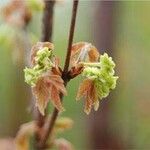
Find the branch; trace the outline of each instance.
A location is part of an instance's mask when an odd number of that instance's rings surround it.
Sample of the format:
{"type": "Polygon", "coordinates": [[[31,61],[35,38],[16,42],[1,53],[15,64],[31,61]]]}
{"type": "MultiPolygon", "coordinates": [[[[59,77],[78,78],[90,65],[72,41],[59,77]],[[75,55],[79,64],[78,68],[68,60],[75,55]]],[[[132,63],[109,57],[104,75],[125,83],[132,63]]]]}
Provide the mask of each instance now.
{"type": "Polygon", "coordinates": [[[49,0],[51,1],[45,0],[45,8],[43,14],[43,22],[42,33],[43,31],[41,39],[42,42],[49,41],[51,42],[52,40],[52,33],[53,19],[53,10],[55,2],[55,0],[49,0]]]}
{"type": "MultiPolygon", "coordinates": [[[[43,17],[42,34],[41,41],[45,42],[46,41],[50,41],[51,43],[52,39],[52,33],[53,27],[52,29],[53,23],[53,10],[55,2],[54,0],[50,1],[45,0],[45,8],[43,13],[43,17]]],[[[45,116],[42,116],[38,109],[37,108],[37,113],[35,114],[37,114],[36,118],[38,127],[40,127],[41,128],[44,124],[45,116]]]]}
{"type": "MultiPolygon", "coordinates": [[[[45,2],[45,6],[43,14],[43,18],[42,23],[43,21],[42,30],[42,34],[41,41],[45,42],[46,41],[50,41],[50,42],[52,41],[52,37],[53,23],[53,12],[54,8],[55,0],[48,1],[46,0],[43,2],[45,2]]],[[[35,137],[35,145],[36,149],[37,149],[41,150],[40,149],[38,146],[41,139],[41,135],[39,134],[42,132],[40,132],[45,122],[46,115],[44,116],[42,116],[38,109],[34,108],[36,109],[35,112],[36,110],[35,114],[36,114],[35,118],[37,122],[37,127],[40,129],[36,132],[35,137]]]]}
{"type": "MultiPolygon", "coordinates": [[[[68,81],[69,81],[69,80],[67,76],[68,71],[69,67],[71,54],[71,50],[73,39],[75,26],[76,18],[77,11],[78,5],[78,0],[74,0],[73,4],[72,15],[70,30],[69,35],[68,45],[66,58],[65,63],[64,69],[62,75],[62,77],[64,81],[64,85],[66,86],[68,81]]],[[[58,116],[59,111],[55,108],[54,109],[50,120],[49,118],[46,126],[47,127],[44,132],[46,134],[43,134],[43,138],[41,139],[41,143],[40,141],[39,147],[44,148],[46,144],[47,139],[52,136],[51,135],[51,134],[56,120],[58,116]]],[[[60,97],[61,101],[63,99],[63,95],[61,94],[60,93],[60,97]]]]}
{"type": "Polygon", "coordinates": [[[67,51],[65,63],[64,70],[63,72],[66,73],[68,72],[70,61],[71,53],[71,49],[73,41],[74,32],[75,28],[76,17],[78,4],[78,0],[74,0],[74,2],[72,12],[72,16],[70,30],[69,39],[67,51]]]}

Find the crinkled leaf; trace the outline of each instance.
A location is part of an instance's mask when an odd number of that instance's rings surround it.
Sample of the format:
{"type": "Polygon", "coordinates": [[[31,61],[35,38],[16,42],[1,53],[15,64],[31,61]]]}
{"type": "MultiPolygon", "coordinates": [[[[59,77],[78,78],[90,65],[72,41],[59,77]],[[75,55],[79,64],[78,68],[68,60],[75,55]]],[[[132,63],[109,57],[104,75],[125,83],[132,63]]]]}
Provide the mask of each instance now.
{"type": "Polygon", "coordinates": [[[92,62],[94,62],[98,60],[99,59],[99,55],[100,55],[96,47],[92,46],[91,47],[91,48],[88,53],[89,57],[89,61],[92,62]]]}
{"type": "Polygon", "coordinates": [[[55,49],[54,48],[54,45],[52,43],[48,42],[37,42],[36,45],[33,46],[31,50],[31,61],[34,66],[35,62],[35,59],[37,52],[38,51],[44,48],[45,47],[46,47],[51,50],[55,49]]]}
{"type": "Polygon", "coordinates": [[[61,76],[52,74],[51,72],[47,72],[39,79],[35,87],[33,87],[33,92],[36,97],[36,102],[40,112],[44,115],[44,111],[47,106],[49,99],[53,104],[59,111],[63,111],[63,107],[60,98],[60,94],[61,92],[64,96],[65,95],[67,94],[66,89],[64,85],[64,81],[62,80],[61,76]]]}
{"type": "MultiPolygon", "coordinates": [[[[25,82],[27,83],[33,87],[36,85],[37,81],[43,73],[44,73],[48,71],[53,67],[54,67],[53,60],[53,56],[52,52],[50,48],[53,48],[53,44],[52,46],[51,43],[47,42],[38,42],[34,47],[33,45],[32,51],[33,49],[32,53],[32,57],[31,55],[33,66],[32,68],[27,68],[27,66],[24,70],[25,74],[25,82]],[[43,47],[43,46],[47,46],[48,47],[43,47]]],[[[55,64],[55,68],[59,68],[56,66],[55,64]]]]}
{"type": "Polygon", "coordinates": [[[50,99],[53,104],[59,111],[63,111],[64,109],[61,102],[60,95],[60,90],[57,89],[55,85],[51,85],[53,86],[50,86],[49,90],[50,88],[50,99]]]}
{"type": "Polygon", "coordinates": [[[81,98],[82,97],[86,98],[85,99],[85,106],[84,110],[88,115],[90,112],[93,104],[94,105],[98,100],[98,95],[97,90],[95,86],[94,81],[90,79],[85,79],[81,84],[78,91],[77,96],[77,100],[81,98]]]}
{"type": "Polygon", "coordinates": [[[33,94],[35,95],[36,99],[36,105],[41,113],[43,116],[44,114],[45,108],[46,108],[48,103],[49,97],[49,90],[48,90],[46,82],[44,78],[42,77],[41,77],[36,84],[35,88],[34,86],[33,89],[33,94]]]}
{"type": "Polygon", "coordinates": [[[81,42],[73,44],[72,49],[71,58],[71,62],[74,66],[74,64],[79,62],[82,61],[87,61],[94,62],[98,60],[99,58],[99,53],[97,49],[90,43],[84,42],[81,42]]]}

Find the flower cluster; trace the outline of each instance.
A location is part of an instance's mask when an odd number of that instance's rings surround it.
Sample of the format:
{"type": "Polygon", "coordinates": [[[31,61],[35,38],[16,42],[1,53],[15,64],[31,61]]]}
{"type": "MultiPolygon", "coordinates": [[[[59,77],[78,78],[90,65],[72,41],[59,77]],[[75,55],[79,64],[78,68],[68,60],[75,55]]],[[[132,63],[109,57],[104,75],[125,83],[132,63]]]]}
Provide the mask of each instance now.
{"type": "Polygon", "coordinates": [[[116,82],[118,78],[117,76],[114,76],[115,71],[114,70],[115,64],[112,59],[112,58],[107,55],[109,54],[104,53],[104,54],[100,56],[100,60],[101,61],[93,63],[95,62],[89,63],[91,62],[82,62],[82,63],[84,66],[83,73],[82,71],[82,76],[86,78],[85,79],[81,84],[78,92],[77,99],[80,99],[81,97],[85,97],[86,101],[85,107],[85,111],[88,115],[89,114],[93,105],[94,105],[94,109],[97,110],[99,106],[99,100],[108,96],[110,92],[110,90],[114,89],[116,86],[116,82]]]}
{"type": "Polygon", "coordinates": [[[51,101],[54,106],[60,111],[63,111],[64,109],[62,105],[61,100],[59,95],[61,94],[66,95],[66,90],[64,84],[64,82],[61,77],[61,71],[57,65],[56,59],[54,55],[53,54],[54,45],[52,43],[46,42],[38,42],[37,44],[32,47],[31,54],[31,58],[32,66],[31,68],[27,68],[27,66],[24,70],[25,76],[25,82],[29,84],[32,88],[32,91],[36,99],[36,105],[43,116],[46,113],[44,113],[49,101],[51,101]]]}
{"type": "Polygon", "coordinates": [[[113,62],[111,57],[108,57],[108,54],[104,53],[104,55],[101,55],[100,58],[100,62],[96,63],[89,64],[89,67],[87,62],[85,65],[87,65],[83,71],[82,75],[85,77],[94,81],[96,88],[98,92],[98,95],[100,99],[107,97],[111,89],[114,89],[116,86],[116,80],[119,78],[116,76],[114,76],[115,70],[114,72],[115,63],[113,62]]]}
{"type": "MultiPolygon", "coordinates": [[[[105,53],[102,55],[100,55],[97,49],[92,44],[85,42],[78,42],[80,43],[73,44],[71,54],[71,68],[68,72],[68,78],[72,79],[78,75],[81,74],[84,78],[83,82],[81,82],[77,95],[77,101],[83,97],[85,98],[85,107],[84,111],[88,114],[90,113],[93,106],[96,111],[99,107],[99,100],[108,96],[111,90],[116,87],[116,82],[118,78],[115,74],[114,67],[115,69],[115,64],[112,59],[109,55],[105,53]]],[[[60,111],[63,111],[64,109],[61,102],[60,94],[66,95],[67,93],[62,76],[62,69],[58,66],[59,64],[53,54],[54,44],[47,42],[39,42],[31,49],[31,58],[32,68],[24,68],[25,76],[25,82],[29,84],[32,88],[33,93],[36,98],[36,105],[43,116],[49,100],[50,100],[55,107],[60,111]]]]}
{"type": "Polygon", "coordinates": [[[25,82],[32,86],[33,87],[35,86],[39,78],[43,73],[48,71],[53,65],[52,60],[51,62],[52,56],[53,58],[52,51],[47,47],[43,47],[45,48],[40,49],[37,53],[35,57],[35,63],[36,65],[32,68],[27,68],[27,66],[24,70],[25,74],[25,82]]]}

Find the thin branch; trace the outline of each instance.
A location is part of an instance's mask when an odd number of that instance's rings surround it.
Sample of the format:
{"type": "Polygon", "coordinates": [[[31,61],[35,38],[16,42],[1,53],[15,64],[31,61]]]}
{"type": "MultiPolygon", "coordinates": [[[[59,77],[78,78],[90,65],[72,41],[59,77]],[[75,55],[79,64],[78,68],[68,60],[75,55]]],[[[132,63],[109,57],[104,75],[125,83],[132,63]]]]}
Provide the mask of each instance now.
{"type": "MultiPolygon", "coordinates": [[[[78,0],[74,0],[73,4],[72,15],[71,24],[70,28],[68,44],[67,53],[66,57],[65,64],[63,72],[62,77],[64,81],[64,85],[66,86],[68,81],[69,81],[67,77],[68,70],[69,68],[71,53],[71,48],[73,41],[74,32],[76,19],[77,10],[78,6],[78,2],[79,2],[78,0]]],[[[51,137],[51,134],[56,120],[58,116],[59,111],[55,108],[54,109],[54,110],[52,114],[51,119],[48,119],[47,126],[45,127],[47,127],[44,132],[46,134],[44,134],[40,144],[39,147],[44,148],[46,144],[48,138],[51,137]]],[[[61,101],[63,99],[63,95],[61,94],[60,93],[60,97],[61,101]]]]}
{"type": "Polygon", "coordinates": [[[45,8],[43,14],[43,22],[42,33],[43,31],[41,39],[42,42],[49,41],[51,42],[52,40],[52,33],[53,19],[53,9],[54,11],[53,7],[54,9],[55,0],[49,0],[51,1],[45,0],[45,8]]]}
{"type": "MultiPolygon", "coordinates": [[[[43,17],[42,34],[41,41],[45,42],[46,41],[50,41],[50,42],[52,41],[52,37],[53,23],[53,13],[55,1],[54,0],[50,1],[45,0],[45,8],[43,13],[43,17]]],[[[41,114],[37,108],[37,114],[36,112],[37,118],[37,125],[41,128],[44,124],[45,117],[42,115],[41,114]]]]}
{"type": "Polygon", "coordinates": [[[70,61],[71,53],[71,49],[73,41],[74,32],[75,28],[76,17],[78,5],[78,0],[74,0],[74,2],[72,12],[72,16],[70,30],[69,39],[67,51],[65,63],[64,70],[63,72],[66,73],[68,72],[70,61]]]}
{"type": "MultiPolygon", "coordinates": [[[[45,6],[43,14],[43,18],[42,23],[43,21],[42,28],[42,32],[41,41],[45,42],[46,41],[50,41],[50,42],[52,41],[52,37],[53,23],[53,12],[54,8],[55,0],[50,0],[52,1],[45,0],[44,3],[45,1],[45,6]]],[[[35,135],[35,145],[36,149],[40,150],[41,148],[38,147],[39,144],[38,143],[40,142],[41,138],[40,131],[42,128],[45,122],[46,115],[44,116],[43,117],[37,108],[34,109],[36,109],[35,112],[36,110],[35,115],[36,115],[35,118],[37,122],[37,126],[39,127],[39,133],[37,130],[37,133],[35,135]]]]}

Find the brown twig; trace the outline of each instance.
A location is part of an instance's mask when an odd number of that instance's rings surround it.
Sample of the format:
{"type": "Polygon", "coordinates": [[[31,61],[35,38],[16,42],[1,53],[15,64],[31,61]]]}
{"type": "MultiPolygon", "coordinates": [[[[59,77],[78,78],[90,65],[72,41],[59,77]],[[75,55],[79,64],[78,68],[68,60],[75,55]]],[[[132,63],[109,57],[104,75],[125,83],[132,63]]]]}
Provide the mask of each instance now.
{"type": "MultiPolygon", "coordinates": [[[[64,69],[62,75],[62,77],[64,81],[64,85],[66,86],[68,81],[69,81],[68,77],[67,76],[68,71],[70,62],[71,50],[71,48],[73,40],[75,26],[76,18],[77,11],[78,5],[78,0],[74,0],[73,4],[72,15],[70,30],[69,35],[69,40],[68,45],[66,58],[65,63],[64,69]]],[[[48,124],[46,129],[45,129],[43,137],[40,142],[39,145],[39,147],[44,148],[46,144],[47,140],[51,135],[55,122],[58,116],[59,111],[55,108],[54,109],[54,110],[52,114],[51,119],[48,119],[48,122],[45,122],[48,124]]],[[[60,93],[60,97],[61,101],[63,99],[63,95],[61,94],[60,93]]]]}
{"type": "MultiPolygon", "coordinates": [[[[50,1],[45,0],[45,8],[43,14],[43,22],[42,31],[42,35],[41,40],[42,42],[49,41],[51,42],[52,40],[52,32],[53,28],[52,30],[53,22],[53,10],[55,1],[54,0],[50,1]]],[[[44,123],[45,117],[41,115],[41,114],[37,109],[37,125],[40,127],[42,127],[44,123]]]]}
{"type": "Polygon", "coordinates": [[[65,63],[64,70],[63,72],[66,73],[68,72],[70,61],[71,53],[71,49],[73,41],[74,32],[75,28],[76,17],[78,4],[78,0],[74,0],[74,2],[72,12],[72,16],[70,30],[68,46],[67,51],[65,63]]]}
{"type": "Polygon", "coordinates": [[[53,10],[55,2],[55,0],[52,0],[48,1],[50,0],[45,0],[45,8],[43,14],[43,22],[42,33],[43,31],[41,39],[42,42],[49,41],[51,42],[52,40],[52,33],[53,19],[53,10]]]}
{"type": "MultiPolygon", "coordinates": [[[[52,41],[52,37],[53,23],[53,12],[54,8],[55,0],[50,0],[52,1],[45,0],[44,3],[45,1],[45,6],[43,14],[43,19],[42,23],[43,21],[42,30],[42,35],[41,40],[42,42],[49,41],[51,42],[52,41]]],[[[42,149],[38,146],[41,139],[41,131],[43,126],[45,122],[46,114],[45,116],[41,115],[41,114],[37,108],[35,114],[36,115],[35,118],[37,122],[37,126],[39,129],[35,134],[35,145],[36,149],[40,150],[42,149]]]]}

